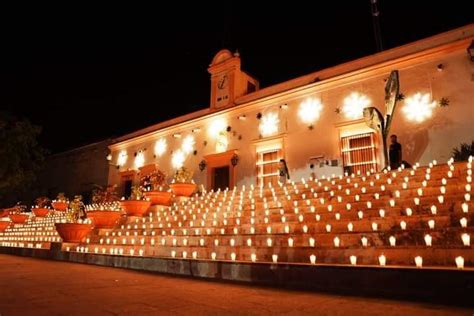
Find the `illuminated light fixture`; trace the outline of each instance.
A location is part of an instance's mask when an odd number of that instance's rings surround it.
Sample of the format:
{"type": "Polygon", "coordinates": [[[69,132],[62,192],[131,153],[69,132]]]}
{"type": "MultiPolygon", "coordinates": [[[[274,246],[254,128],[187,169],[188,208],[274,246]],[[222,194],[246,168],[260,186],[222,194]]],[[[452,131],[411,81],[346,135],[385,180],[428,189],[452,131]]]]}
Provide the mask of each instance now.
{"type": "Polygon", "coordinates": [[[310,125],[311,125],[316,121],[319,119],[322,108],[323,107],[321,101],[318,99],[309,98],[300,104],[298,112],[299,117],[303,123],[310,125]]]}
{"type": "Polygon", "coordinates": [[[246,115],[242,115],[238,116],[238,119],[241,120],[246,120],[246,115]]]}
{"type": "Polygon", "coordinates": [[[262,136],[267,137],[265,136],[270,136],[276,134],[278,131],[279,119],[277,113],[271,112],[262,116],[259,127],[260,132],[262,136]]]}
{"type": "Polygon", "coordinates": [[[288,109],[288,104],[284,103],[286,104],[283,104],[279,107],[284,110],[288,109]]]}
{"type": "Polygon", "coordinates": [[[167,143],[165,138],[162,138],[157,141],[156,142],[154,148],[154,152],[156,156],[162,156],[165,152],[167,148],[167,143]]]}
{"type": "Polygon", "coordinates": [[[371,102],[365,95],[357,93],[358,92],[354,92],[344,99],[342,110],[346,118],[353,119],[363,118],[363,109],[369,106],[371,102]]]}
{"type": "Polygon", "coordinates": [[[209,136],[215,139],[218,138],[218,137],[221,132],[225,132],[227,128],[227,122],[223,119],[217,119],[213,121],[212,121],[207,131],[209,136]]]}
{"type": "Polygon", "coordinates": [[[185,155],[183,151],[182,150],[178,150],[174,152],[172,156],[172,166],[176,169],[177,169],[181,168],[184,164],[185,159],[185,155]]]}
{"type": "Polygon", "coordinates": [[[108,161],[111,161],[112,159],[112,155],[110,153],[106,156],[106,160],[108,161]]]}
{"type": "Polygon", "coordinates": [[[402,108],[402,112],[404,112],[406,117],[409,121],[422,122],[432,116],[432,112],[436,105],[436,101],[430,101],[430,96],[427,92],[426,94],[416,93],[416,94],[406,99],[404,107],[402,108]]]}
{"type": "Polygon", "coordinates": [[[127,152],[124,150],[122,150],[119,154],[117,160],[117,165],[122,166],[126,163],[128,156],[127,152]]]}
{"type": "Polygon", "coordinates": [[[143,152],[141,151],[139,151],[136,156],[134,162],[134,164],[137,169],[144,166],[145,162],[145,157],[143,152]]]}
{"type": "Polygon", "coordinates": [[[172,135],[174,138],[181,138],[181,134],[180,133],[176,133],[172,135]]]}
{"type": "Polygon", "coordinates": [[[185,154],[188,154],[193,151],[195,143],[195,141],[194,136],[190,135],[189,135],[185,137],[182,142],[181,149],[185,154]]]}
{"type": "Polygon", "coordinates": [[[192,129],[192,133],[199,133],[201,130],[199,127],[197,128],[192,129]]]}

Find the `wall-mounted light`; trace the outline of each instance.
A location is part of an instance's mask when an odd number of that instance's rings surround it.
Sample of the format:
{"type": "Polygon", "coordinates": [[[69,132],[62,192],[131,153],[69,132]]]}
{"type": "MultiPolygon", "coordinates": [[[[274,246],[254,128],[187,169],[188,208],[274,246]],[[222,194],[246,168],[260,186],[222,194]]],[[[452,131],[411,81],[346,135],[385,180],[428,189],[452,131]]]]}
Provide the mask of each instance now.
{"type": "Polygon", "coordinates": [[[185,155],[182,150],[177,150],[173,153],[172,158],[172,166],[176,169],[177,169],[181,168],[184,164],[185,159],[185,155]]]}
{"type": "Polygon", "coordinates": [[[143,151],[139,151],[136,155],[135,157],[134,164],[137,169],[144,166],[145,161],[145,157],[143,151]]]}
{"type": "Polygon", "coordinates": [[[370,100],[364,95],[356,92],[352,92],[349,96],[345,98],[343,104],[342,111],[347,118],[354,119],[363,118],[363,109],[367,107],[371,104],[370,100]]]}
{"type": "Polygon", "coordinates": [[[302,102],[299,107],[298,114],[302,122],[306,124],[311,125],[316,121],[319,119],[322,108],[323,107],[321,101],[318,99],[309,98],[302,102]]]}
{"type": "Polygon", "coordinates": [[[198,127],[193,129],[192,128],[192,133],[197,133],[201,131],[202,130],[198,127]]]}
{"type": "Polygon", "coordinates": [[[181,134],[180,133],[176,133],[172,135],[174,136],[172,137],[177,138],[181,138],[181,134]]]}
{"type": "Polygon", "coordinates": [[[277,113],[271,112],[264,115],[262,115],[260,124],[259,125],[259,129],[262,136],[270,136],[276,134],[278,131],[279,119],[277,113]]]}
{"type": "Polygon", "coordinates": [[[238,164],[239,160],[239,156],[236,154],[234,154],[231,158],[231,163],[233,167],[234,165],[234,167],[238,164]]]}
{"type": "Polygon", "coordinates": [[[167,148],[167,143],[165,138],[160,138],[155,144],[154,148],[154,152],[156,156],[162,156],[165,152],[167,148]]]}
{"type": "Polygon", "coordinates": [[[195,143],[195,141],[194,136],[190,135],[188,135],[183,139],[181,148],[184,153],[187,154],[193,151],[195,143]]]}
{"type": "Polygon", "coordinates": [[[108,161],[111,161],[112,159],[112,155],[110,153],[106,156],[106,160],[108,161]]]}
{"type": "Polygon", "coordinates": [[[280,105],[280,108],[284,110],[288,109],[288,104],[285,103],[285,104],[280,105]]]}
{"type": "Polygon", "coordinates": [[[242,115],[238,116],[238,119],[241,120],[246,120],[246,115],[242,115]]]}
{"type": "Polygon", "coordinates": [[[416,93],[416,94],[406,99],[404,107],[402,108],[402,112],[404,112],[406,117],[409,121],[422,122],[428,118],[432,116],[432,112],[436,105],[436,101],[430,101],[430,95],[427,93],[424,94],[420,93],[416,93]]]}
{"type": "Polygon", "coordinates": [[[117,164],[118,166],[122,166],[126,163],[128,156],[127,152],[124,150],[122,150],[119,154],[117,158],[117,164]]]}

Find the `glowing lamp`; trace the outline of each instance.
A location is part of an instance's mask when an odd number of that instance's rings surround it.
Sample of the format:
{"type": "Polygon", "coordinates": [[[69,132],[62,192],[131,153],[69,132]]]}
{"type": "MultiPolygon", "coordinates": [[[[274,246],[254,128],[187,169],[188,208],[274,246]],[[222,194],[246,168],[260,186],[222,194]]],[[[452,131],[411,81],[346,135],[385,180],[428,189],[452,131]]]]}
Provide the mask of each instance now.
{"type": "Polygon", "coordinates": [[[355,255],[351,255],[350,257],[350,261],[351,265],[357,265],[357,257],[355,255]]]}
{"type": "Polygon", "coordinates": [[[272,259],[273,263],[277,263],[278,261],[278,255],[277,254],[273,254],[272,257],[272,259]]]}
{"type": "Polygon", "coordinates": [[[466,246],[470,246],[470,235],[466,233],[463,233],[461,236],[462,242],[463,240],[463,245],[466,246]]]}
{"type": "Polygon", "coordinates": [[[312,265],[316,264],[316,257],[313,253],[311,256],[310,254],[310,260],[311,264],[314,264],[312,265]]]}
{"type": "Polygon", "coordinates": [[[461,256],[459,256],[455,258],[455,260],[457,268],[462,269],[464,268],[464,258],[461,256]]]}
{"type": "Polygon", "coordinates": [[[415,263],[417,268],[421,268],[423,264],[423,258],[420,256],[416,256],[415,259],[415,263]]]}
{"type": "Polygon", "coordinates": [[[386,258],[383,254],[378,257],[378,258],[380,266],[385,266],[386,264],[386,258]]]}
{"type": "Polygon", "coordinates": [[[464,217],[460,219],[460,221],[461,227],[466,228],[467,226],[467,219],[464,217]]]}
{"type": "Polygon", "coordinates": [[[405,105],[402,110],[406,117],[409,121],[413,121],[419,123],[424,121],[432,116],[432,112],[436,105],[436,101],[430,101],[430,95],[426,93],[425,94],[417,93],[410,97],[405,100],[405,105]]]}
{"type": "Polygon", "coordinates": [[[363,114],[363,110],[370,105],[370,100],[364,95],[360,94],[356,92],[354,92],[344,99],[343,104],[342,111],[347,118],[351,119],[355,119],[362,118],[363,114]]]}
{"type": "Polygon", "coordinates": [[[393,236],[392,235],[389,239],[390,245],[393,247],[397,246],[396,245],[396,238],[393,236]]]}
{"type": "Polygon", "coordinates": [[[426,246],[431,247],[432,245],[432,237],[428,234],[427,233],[424,237],[424,238],[426,245],[426,246]]]}
{"type": "Polygon", "coordinates": [[[309,98],[300,104],[298,112],[298,115],[301,121],[306,124],[311,125],[316,121],[319,119],[321,110],[322,110],[322,104],[320,100],[318,99],[309,98]]]}
{"type": "Polygon", "coordinates": [[[277,114],[273,112],[271,112],[266,114],[261,117],[261,121],[259,127],[260,132],[263,137],[265,137],[273,135],[277,133],[278,131],[279,119],[277,114]]]}

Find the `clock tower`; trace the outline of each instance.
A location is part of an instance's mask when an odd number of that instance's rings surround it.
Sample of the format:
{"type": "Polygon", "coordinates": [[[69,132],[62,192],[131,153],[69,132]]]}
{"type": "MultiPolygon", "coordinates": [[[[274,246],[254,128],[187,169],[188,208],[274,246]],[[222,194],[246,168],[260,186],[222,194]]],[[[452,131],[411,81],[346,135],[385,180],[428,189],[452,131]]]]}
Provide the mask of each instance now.
{"type": "Polygon", "coordinates": [[[237,53],[232,54],[229,50],[223,49],[216,54],[211,63],[208,70],[211,75],[211,96],[210,105],[212,109],[218,109],[228,107],[235,105],[235,100],[244,95],[258,90],[259,86],[258,81],[241,70],[241,62],[239,54],[237,53]]]}

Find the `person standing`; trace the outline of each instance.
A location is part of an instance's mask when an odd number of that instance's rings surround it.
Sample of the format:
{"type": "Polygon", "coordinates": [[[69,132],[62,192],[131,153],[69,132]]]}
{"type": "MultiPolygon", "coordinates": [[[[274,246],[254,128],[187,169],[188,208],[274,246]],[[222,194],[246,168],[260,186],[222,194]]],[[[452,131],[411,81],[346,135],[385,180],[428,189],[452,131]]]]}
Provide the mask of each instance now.
{"type": "Polygon", "coordinates": [[[402,163],[402,147],[400,143],[398,143],[397,136],[397,135],[392,134],[390,137],[391,143],[389,149],[389,159],[390,167],[392,170],[400,167],[402,163]]]}
{"type": "Polygon", "coordinates": [[[285,159],[280,159],[279,166],[279,181],[284,184],[285,183],[290,179],[290,177],[287,165],[285,159]]]}

